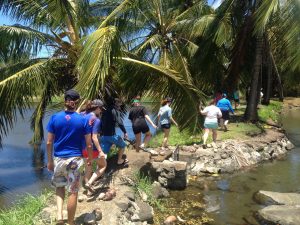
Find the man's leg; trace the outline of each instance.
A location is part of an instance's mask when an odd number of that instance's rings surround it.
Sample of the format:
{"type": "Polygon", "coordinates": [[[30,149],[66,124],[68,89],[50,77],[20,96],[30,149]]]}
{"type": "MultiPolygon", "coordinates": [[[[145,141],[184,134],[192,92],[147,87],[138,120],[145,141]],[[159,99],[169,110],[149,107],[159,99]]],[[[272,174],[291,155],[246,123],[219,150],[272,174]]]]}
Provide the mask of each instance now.
{"type": "Polygon", "coordinates": [[[126,160],[122,158],[125,150],[125,148],[119,148],[118,155],[118,162],[116,163],[120,164],[124,163],[124,160],[126,160]]]}
{"type": "Polygon", "coordinates": [[[57,187],[56,189],[56,193],[57,209],[57,220],[63,220],[63,207],[65,195],[65,188],[63,187],[57,187]]]}
{"type": "Polygon", "coordinates": [[[77,204],[77,198],[78,194],[77,192],[75,193],[69,193],[68,201],[67,205],[68,217],[68,224],[71,225],[75,225],[74,221],[75,215],[77,204]]]}

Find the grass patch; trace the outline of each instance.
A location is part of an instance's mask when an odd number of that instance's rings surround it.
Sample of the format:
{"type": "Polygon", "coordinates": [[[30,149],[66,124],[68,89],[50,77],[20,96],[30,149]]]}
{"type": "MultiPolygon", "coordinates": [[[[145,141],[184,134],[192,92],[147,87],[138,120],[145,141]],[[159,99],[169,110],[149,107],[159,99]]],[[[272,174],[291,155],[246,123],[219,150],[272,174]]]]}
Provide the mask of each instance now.
{"type": "Polygon", "coordinates": [[[147,196],[147,202],[152,206],[158,209],[163,211],[164,209],[164,207],[162,205],[160,200],[155,198],[152,193],[152,182],[150,178],[144,175],[139,172],[135,172],[137,173],[134,173],[134,177],[133,177],[135,185],[133,187],[134,191],[136,195],[140,195],[140,193],[145,193],[147,196]]]}
{"type": "Polygon", "coordinates": [[[266,122],[266,120],[270,118],[271,119],[275,122],[278,122],[280,118],[280,113],[282,109],[283,105],[283,103],[279,101],[277,101],[271,100],[269,105],[265,106],[266,105],[261,105],[259,110],[258,111],[258,115],[260,120],[264,122],[266,122]]]}
{"type": "MultiPolygon", "coordinates": [[[[199,143],[201,140],[201,133],[199,134],[194,135],[188,132],[187,130],[181,131],[176,127],[174,126],[171,127],[169,138],[169,145],[173,146],[178,145],[191,145],[194,143],[199,143]]],[[[164,134],[161,130],[150,140],[149,145],[149,147],[157,147],[161,146],[164,134]]]]}
{"type": "Polygon", "coordinates": [[[48,199],[51,195],[51,192],[47,191],[38,196],[33,196],[28,194],[13,207],[9,209],[0,211],[0,225],[32,225],[36,224],[36,217],[39,212],[44,208],[48,199]]]}

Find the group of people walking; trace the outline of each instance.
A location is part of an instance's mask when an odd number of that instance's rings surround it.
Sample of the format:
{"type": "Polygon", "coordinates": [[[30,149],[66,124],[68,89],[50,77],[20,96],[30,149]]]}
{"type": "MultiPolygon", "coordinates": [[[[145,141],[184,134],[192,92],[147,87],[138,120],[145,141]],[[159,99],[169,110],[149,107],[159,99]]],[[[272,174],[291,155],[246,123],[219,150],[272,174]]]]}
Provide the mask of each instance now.
{"type": "MultiPolygon", "coordinates": [[[[77,107],[80,100],[80,95],[74,90],[67,90],[64,96],[64,102],[65,110],[52,115],[47,126],[48,133],[47,138],[47,153],[48,161],[47,166],[48,170],[53,171],[52,183],[56,188],[57,214],[57,224],[64,224],[63,213],[63,207],[66,191],[68,192],[68,200],[67,205],[68,217],[67,222],[71,225],[75,224],[74,219],[76,210],[78,193],[80,185],[81,168],[85,167],[85,174],[84,181],[86,189],[88,190],[87,195],[92,196],[95,192],[93,185],[96,180],[103,175],[107,166],[107,155],[114,144],[118,149],[118,157],[117,164],[122,165],[127,164],[128,160],[124,157],[124,152],[126,145],[124,139],[128,139],[128,134],[123,123],[121,112],[122,101],[117,98],[107,100],[105,105],[99,98],[86,103],[82,110],[78,111],[77,107]],[[116,127],[119,127],[123,133],[123,137],[116,133],[116,127]],[[95,161],[97,166],[96,170],[92,172],[92,162],[95,161]]],[[[140,149],[144,150],[151,138],[151,134],[147,122],[156,129],[158,127],[151,119],[145,107],[141,105],[139,96],[133,99],[132,106],[129,112],[129,118],[132,123],[132,128],[136,139],[135,148],[138,153],[140,149]],[[145,138],[142,141],[142,132],[145,138]]],[[[172,99],[167,97],[163,102],[158,114],[158,120],[164,133],[162,145],[167,147],[171,123],[177,124],[172,115],[172,111],[170,107],[172,99]]]]}
{"type": "Polygon", "coordinates": [[[204,148],[206,145],[210,129],[212,132],[212,136],[213,142],[216,142],[217,136],[217,130],[220,124],[221,128],[225,131],[227,131],[228,130],[227,125],[229,121],[229,115],[230,111],[234,115],[234,111],[229,100],[228,101],[227,96],[224,92],[221,96],[217,95],[209,104],[210,105],[204,108],[200,107],[200,113],[205,116],[204,125],[203,144],[204,148]]]}

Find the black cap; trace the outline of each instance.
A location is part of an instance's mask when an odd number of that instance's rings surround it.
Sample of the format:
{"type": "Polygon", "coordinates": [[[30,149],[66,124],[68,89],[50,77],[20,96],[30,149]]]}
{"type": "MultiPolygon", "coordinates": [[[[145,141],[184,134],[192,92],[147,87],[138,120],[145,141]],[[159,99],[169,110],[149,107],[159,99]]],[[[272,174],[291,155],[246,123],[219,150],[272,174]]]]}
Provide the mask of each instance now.
{"type": "Polygon", "coordinates": [[[65,100],[70,100],[75,101],[79,99],[80,97],[79,93],[76,91],[72,89],[66,91],[64,96],[65,100]]]}
{"type": "Polygon", "coordinates": [[[166,97],[166,101],[171,103],[173,100],[171,97],[166,97]]]}
{"type": "Polygon", "coordinates": [[[104,106],[103,102],[99,99],[95,99],[90,103],[94,106],[95,106],[99,107],[104,108],[103,106],[104,106]]]}

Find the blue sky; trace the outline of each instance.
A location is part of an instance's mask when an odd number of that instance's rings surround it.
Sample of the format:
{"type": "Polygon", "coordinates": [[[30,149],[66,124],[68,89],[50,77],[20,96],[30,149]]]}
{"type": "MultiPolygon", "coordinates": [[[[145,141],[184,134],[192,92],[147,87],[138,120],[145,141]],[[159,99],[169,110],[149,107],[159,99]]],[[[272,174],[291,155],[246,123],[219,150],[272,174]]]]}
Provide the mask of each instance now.
{"type": "MultiPolygon", "coordinates": [[[[0,25],[4,25],[2,24],[8,25],[16,23],[16,22],[11,20],[9,17],[2,15],[0,15],[0,25]]],[[[208,0],[209,5],[210,4],[213,4],[213,7],[218,7],[222,0],[208,0]]]]}

